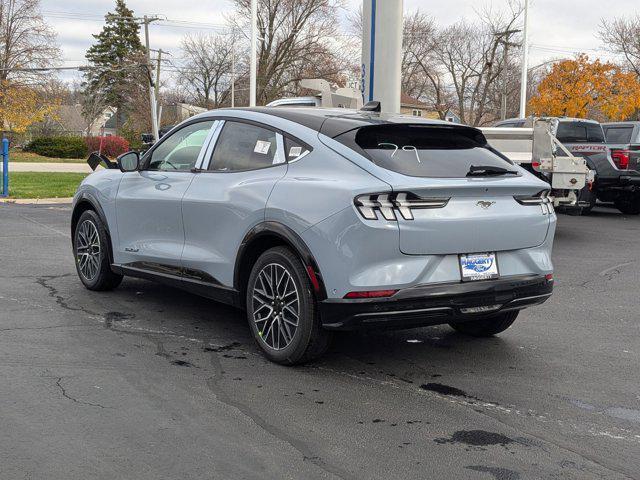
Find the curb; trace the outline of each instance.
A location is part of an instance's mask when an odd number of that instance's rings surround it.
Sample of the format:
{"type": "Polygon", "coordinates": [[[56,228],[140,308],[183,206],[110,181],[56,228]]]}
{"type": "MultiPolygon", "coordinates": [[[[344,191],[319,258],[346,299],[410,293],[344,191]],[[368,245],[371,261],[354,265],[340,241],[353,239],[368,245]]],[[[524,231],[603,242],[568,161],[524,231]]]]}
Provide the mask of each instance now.
{"type": "Polygon", "coordinates": [[[52,198],[30,199],[18,199],[4,198],[0,198],[0,204],[17,204],[28,205],[51,204],[71,204],[73,199],[71,196],[67,198],[52,198]]]}

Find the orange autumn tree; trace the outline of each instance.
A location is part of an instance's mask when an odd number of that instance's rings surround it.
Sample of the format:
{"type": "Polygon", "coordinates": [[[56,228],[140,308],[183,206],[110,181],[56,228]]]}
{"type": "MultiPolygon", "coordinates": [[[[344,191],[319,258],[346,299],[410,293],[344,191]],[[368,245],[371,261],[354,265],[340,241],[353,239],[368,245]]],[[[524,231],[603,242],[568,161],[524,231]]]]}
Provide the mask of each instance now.
{"type": "Polygon", "coordinates": [[[587,55],[580,55],[574,60],[565,60],[554,64],[550,72],[540,83],[537,93],[529,102],[530,112],[538,116],[563,116],[617,121],[629,119],[640,107],[640,82],[635,74],[623,71],[619,66],[608,62],[604,64],[598,60],[591,62],[587,55]]]}

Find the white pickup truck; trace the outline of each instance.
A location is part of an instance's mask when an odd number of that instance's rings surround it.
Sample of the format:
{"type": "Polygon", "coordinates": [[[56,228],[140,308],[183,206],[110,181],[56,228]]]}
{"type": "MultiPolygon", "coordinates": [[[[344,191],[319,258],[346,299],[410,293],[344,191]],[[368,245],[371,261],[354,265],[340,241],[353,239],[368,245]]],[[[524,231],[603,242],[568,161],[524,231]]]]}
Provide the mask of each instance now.
{"type": "Polygon", "coordinates": [[[555,205],[579,209],[591,207],[581,199],[581,191],[590,185],[594,178],[594,172],[590,170],[585,159],[580,156],[574,156],[555,136],[558,126],[558,121],[554,118],[538,118],[527,121],[532,126],[526,127],[516,127],[500,126],[480,129],[490,145],[514,162],[522,166],[546,181],[551,185],[555,205]]]}

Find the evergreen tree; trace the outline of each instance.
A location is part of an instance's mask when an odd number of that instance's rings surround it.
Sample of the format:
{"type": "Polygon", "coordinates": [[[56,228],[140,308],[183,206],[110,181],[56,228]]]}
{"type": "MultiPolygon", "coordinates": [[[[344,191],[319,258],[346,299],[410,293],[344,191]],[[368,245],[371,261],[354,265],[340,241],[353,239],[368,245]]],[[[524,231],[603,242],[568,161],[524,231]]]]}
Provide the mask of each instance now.
{"type": "Polygon", "coordinates": [[[124,0],[116,0],[116,7],[114,13],[108,13],[105,17],[105,25],[100,33],[94,36],[96,43],[87,50],[86,59],[90,62],[90,67],[85,74],[86,97],[91,98],[94,105],[97,98],[105,106],[110,105],[116,107],[118,111],[116,118],[116,129],[120,126],[120,119],[127,111],[130,92],[138,90],[132,87],[132,82],[139,82],[144,80],[144,54],[145,50],[139,38],[140,25],[136,20],[132,11],[126,5],[124,0]]]}

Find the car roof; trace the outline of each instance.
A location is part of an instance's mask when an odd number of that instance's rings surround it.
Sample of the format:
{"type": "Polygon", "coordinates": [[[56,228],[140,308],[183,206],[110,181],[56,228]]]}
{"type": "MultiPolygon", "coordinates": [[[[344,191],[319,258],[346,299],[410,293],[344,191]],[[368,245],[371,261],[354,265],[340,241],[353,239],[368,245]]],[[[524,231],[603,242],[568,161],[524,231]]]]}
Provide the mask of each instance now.
{"type": "Polygon", "coordinates": [[[583,122],[595,124],[599,124],[599,122],[595,120],[582,118],[568,117],[554,117],[556,118],[561,122],[583,122]]]}
{"type": "MultiPolygon", "coordinates": [[[[580,118],[570,117],[540,117],[543,118],[552,118],[556,119],[560,122],[588,122],[586,123],[600,124],[596,120],[580,118]]],[[[500,124],[516,122],[525,121],[532,117],[527,118],[513,118],[502,120],[496,123],[496,125],[500,125],[500,124]]]]}
{"type": "Polygon", "coordinates": [[[353,129],[368,126],[386,124],[400,124],[404,123],[432,125],[455,126],[463,128],[472,128],[445,121],[420,118],[414,116],[394,114],[385,114],[340,108],[298,107],[251,107],[239,109],[249,111],[257,112],[282,118],[302,125],[317,131],[332,138],[353,129]]]}
{"type": "Polygon", "coordinates": [[[273,106],[284,107],[288,105],[295,106],[301,103],[306,103],[304,104],[313,103],[315,106],[320,98],[319,96],[303,96],[299,97],[291,97],[275,100],[265,105],[269,107],[273,106]]]}
{"type": "Polygon", "coordinates": [[[621,122],[612,122],[602,123],[602,126],[633,126],[640,125],[640,121],[623,121],[621,122]]]}

